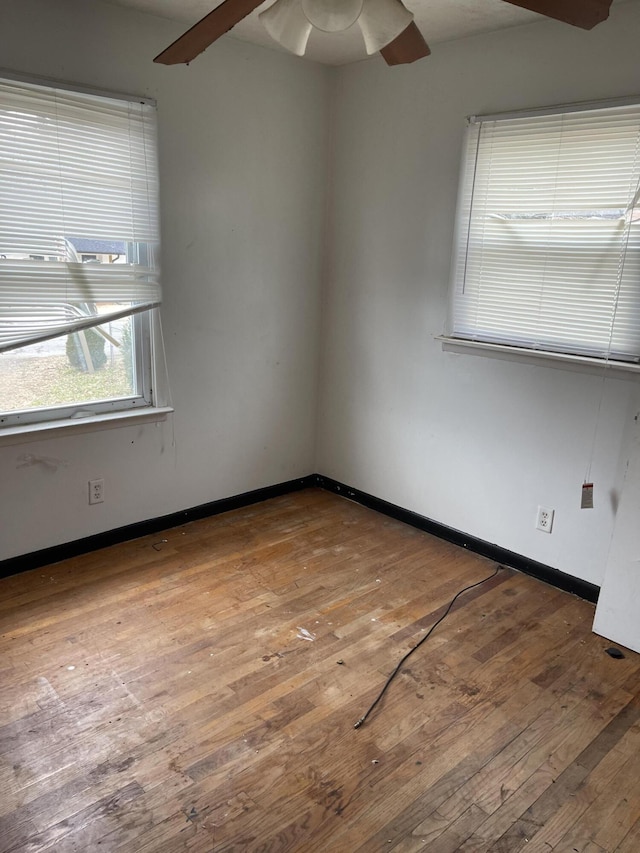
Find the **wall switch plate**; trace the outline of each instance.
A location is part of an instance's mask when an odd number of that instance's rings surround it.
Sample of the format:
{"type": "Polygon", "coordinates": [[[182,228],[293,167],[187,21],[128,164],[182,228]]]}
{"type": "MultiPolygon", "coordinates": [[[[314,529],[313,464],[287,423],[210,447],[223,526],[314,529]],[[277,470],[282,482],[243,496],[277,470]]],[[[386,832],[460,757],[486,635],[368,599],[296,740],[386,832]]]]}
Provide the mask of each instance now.
{"type": "Polygon", "coordinates": [[[538,508],[536,520],[536,528],[541,531],[547,533],[551,533],[554,519],[554,510],[540,506],[538,508]]]}
{"type": "Polygon", "coordinates": [[[89,481],[89,504],[96,504],[104,502],[104,479],[96,479],[89,481]]]}

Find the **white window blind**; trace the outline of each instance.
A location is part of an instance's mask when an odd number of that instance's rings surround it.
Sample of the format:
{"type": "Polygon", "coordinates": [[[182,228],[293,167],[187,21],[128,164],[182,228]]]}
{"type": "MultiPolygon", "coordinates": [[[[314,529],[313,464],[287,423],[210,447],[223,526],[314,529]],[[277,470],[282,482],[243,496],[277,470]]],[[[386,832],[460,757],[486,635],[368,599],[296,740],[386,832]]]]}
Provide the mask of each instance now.
{"type": "Polygon", "coordinates": [[[640,352],[640,104],[515,117],[472,120],[468,129],[458,212],[451,337],[623,361],[638,361],[640,352]]]}
{"type": "Polygon", "coordinates": [[[158,240],[158,190],[155,133],[155,108],[149,104],[9,80],[0,80],[0,352],[91,326],[156,306],[161,298],[156,260],[158,240]],[[75,246],[84,243],[118,261],[113,263],[82,263],[75,246]]]}

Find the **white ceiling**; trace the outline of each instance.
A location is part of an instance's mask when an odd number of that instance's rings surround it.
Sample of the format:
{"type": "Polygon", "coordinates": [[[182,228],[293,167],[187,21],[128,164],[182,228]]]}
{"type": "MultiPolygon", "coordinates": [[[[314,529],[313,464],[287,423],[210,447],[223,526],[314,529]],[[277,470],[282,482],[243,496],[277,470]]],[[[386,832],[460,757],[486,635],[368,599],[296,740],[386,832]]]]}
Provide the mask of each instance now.
{"type": "MultiPolygon", "coordinates": [[[[542,20],[543,16],[522,9],[501,0],[404,0],[405,5],[414,13],[416,22],[431,47],[441,42],[542,20]]],[[[326,34],[313,30],[304,58],[330,65],[341,65],[367,58],[359,27],[355,25],[347,31],[335,34],[326,34]]],[[[135,9],[181,22],[189,27],[219,4],[219,0],[106,0],[114,4],[135,9]]],[[[258,13],[272,4],[273,0],[267,0],[232,30],[230,36],[283,51],[268,35],[258,19],[258,13]]],[[[636,2],[640,0],[614,0],[614,3],[636,2]]]]}

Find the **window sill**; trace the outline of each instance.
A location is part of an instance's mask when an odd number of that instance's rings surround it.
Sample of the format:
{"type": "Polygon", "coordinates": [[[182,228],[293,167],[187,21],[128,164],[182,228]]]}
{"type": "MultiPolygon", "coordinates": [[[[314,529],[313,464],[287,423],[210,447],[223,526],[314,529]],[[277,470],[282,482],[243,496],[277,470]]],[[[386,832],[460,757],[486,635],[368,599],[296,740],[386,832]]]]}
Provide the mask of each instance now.
{"type": "Polygon", "coordinates": [[[600,359],[582,356],[550,352],[497,344],[453,338],[443,335],[435,337],[441,342],[444,351],[470,355],[476,355],[532,364],[553,368],[601,375],[605,374],[620,379],[633,379],[640,374],[640,364],[612,361],[606,362],[600,359]]]}
{"type": "Polygon", "coordinates": [[[38,422],[33,424],[4,427],[0,429],[0,446],[5,445],[18,444],[41,439],[66,436],[71,434],[123,427],[133,423],[164,421],[174,409],[170,407],[145,407],[145,408],[98,414],[82,418],[38,422]]]}

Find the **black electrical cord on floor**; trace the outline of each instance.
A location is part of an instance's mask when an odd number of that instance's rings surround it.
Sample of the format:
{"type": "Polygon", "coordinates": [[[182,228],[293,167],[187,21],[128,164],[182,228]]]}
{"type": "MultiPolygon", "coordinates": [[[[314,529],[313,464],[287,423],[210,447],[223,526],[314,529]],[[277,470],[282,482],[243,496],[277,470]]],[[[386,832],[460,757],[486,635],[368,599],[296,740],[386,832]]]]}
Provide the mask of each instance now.
{"type": "Polygon", "coordinates": [[[456,600],[464,593],[487,582],[497,575],[502,566],[498,565],[493,573],[486,578],[478,582],[468,586],[458,592],[451,601],[443,615],[435,622],[424,637],[412,648],[404,655],[388,678],[377,697],[363,716],[353,725],[356,730],[361,727],[381,700],[386,691],[406,660],[426,641],[438,625],[444,620],[451,610],[456,600]]]}

